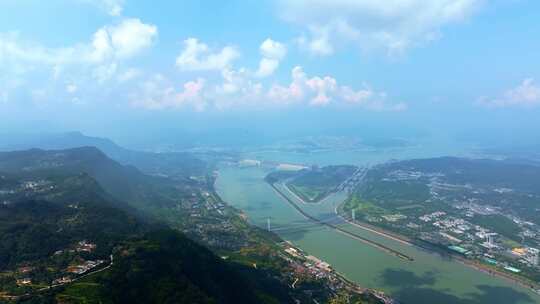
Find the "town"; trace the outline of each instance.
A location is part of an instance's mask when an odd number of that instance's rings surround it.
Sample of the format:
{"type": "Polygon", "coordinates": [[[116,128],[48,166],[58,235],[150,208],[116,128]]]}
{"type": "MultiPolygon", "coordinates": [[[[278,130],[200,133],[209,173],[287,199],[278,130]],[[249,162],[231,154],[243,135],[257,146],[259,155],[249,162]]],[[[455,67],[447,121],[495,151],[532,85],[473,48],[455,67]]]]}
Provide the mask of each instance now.
{"type": "Polygon", "coordinates": [[[379,171],[383,173],[378,178],[368,177],[358,186],[358,190],[341,208],[342,215],[350,220],[357,220],[401,235],[417,245],[424,246],[456,256],[489,272],[497,273],[519,281],[535,290],[539,288],[540,274],[539,256],[540,240],[540,226],[527,217],[532,213],[520,212],[513,203],[524,198],[535,199],[540,198],[539,193],[521,191],[510,187],[502,187],[498,185],[476,184],[469,182],[456,182],[456,172],[452,175],[455,180],[451,180],[445,172],[429,172],[403,168],[396,164],[394,169],[391,164],[379,171]]]}
{"type": "Polygon", "coordinates": [[[329,285],[333,292],[339,292],[340,290],[347,289],[361,294],[368,298],[376,299],[380,304],[397,304],[398,302],[382,292],[370,289],[362,288],[346,279],[332,268],[330,264],[304,252],[300,249],[296,247],[289,241],[285,241],[280,244],[284,251],[289,255],[284,257],[291,265],[293,270],[292,277],[293,282],[292,287],[294,288],[297,283],[303,278],[308,277],[308,278],[325,279],[330,283],[329,285]]]}

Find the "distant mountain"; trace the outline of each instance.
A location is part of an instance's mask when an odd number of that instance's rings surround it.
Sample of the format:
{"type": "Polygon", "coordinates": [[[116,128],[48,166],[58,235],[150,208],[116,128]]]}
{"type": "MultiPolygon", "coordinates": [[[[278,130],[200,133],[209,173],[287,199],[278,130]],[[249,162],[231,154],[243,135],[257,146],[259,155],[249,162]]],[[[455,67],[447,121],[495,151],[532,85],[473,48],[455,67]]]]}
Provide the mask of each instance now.
{"type": "Polygon", "coordinates": [[[175,178],[183,178],[193,175],[200,175],[205,173],[206,165],[203,161],[188,153],[175,152],[161,153],[148,152],[129,150],[118,145],[109,139],[86,136],[79,132],[70,132],[66,133],[24,134],[5,134],[0,136],[0,151],[24,150],[36,148],[47,150],[54,150],[69,149],[81,147],[95,147],[103,152],[111,158],[125,165],[130,165],[134,166],[148,174],[156,174],[165,175],[175,178]]]}
{"type": "Polygon", "coordinates": [[[127,202],[134,207],[145,209],[155,206],[173,204],[183,192],[187,195],[187,188],[182,191],[182,187],[188,187],[187,185],[164,178],[146,175],[134,167],[122,165],[106,156],[103,152],[93,147],[83,147],[64,150],[45,150],[35,149],[11,152],[0,152],[0,172],[12,173],[21,176],[45,177],[74,175],[84,173],[95,179],[104,190],[112,195],[115,199],[127,202]]]}
{"type": "Polygon", "coordinates": [[[38,148],[48,150],[56,150],[73,148],[87,146],[93,146],[105,152],[111,157],[121,155],[126,149],[119,146],[109,139],[86,136],[79,132],[68,132],[66,133],[20,134],[2,134],[0,141],[0,150],[6,151],[19,150],[25,150],[34,148],[38,148]]]}
{"type": "MultiPolygon", "coordinates": [[[[408,217],[416,218],[420,215],[433,211],[417,211],[423,209],[394,209],[398,206],[407,206],[417,204],[423,205],[427,202],[434,202],[430,208],[438,208],[433,210],[443,210],[449,214],[459,209],[444,210],[445,205],[460,205],[464,203],[471,203],[499,208],[495,214],[516,216],[523,220],[540,224],[540,214],[538,207],[540,203],[540,167],[524,161],[459,158],[453,157],[441,157],[437,158],[406,160],[378,165],[370,169],[364,180],[355,191],[357,202],[367,201],[371,203],[375,202],[379,212],[398,212],[408,217]],[[438,206],[438,202],[444,202],[443,207],[438,206]]],[[[497,222],[505,227],[495,231],[513,240],[520,240],[518,223],[503,217],[488,221],[477,221],[476,224],[487,226],[492,222],[497,222]]],[[[476,215],[487,215],[480,212],[476,215]]]]}
{"type": "Polygon", "coordinates": [[[463,184],[467,183],[480,186],[485,185],[494,185],[502,187],[510,187],[523,190],[523,191],[538,192],[540,188],[540,169],[536,166],[524,161],[517,162],[509,160],[472,159],[452,157],[439,157],[441,158],[420,159],[401,161],[387,166],[387,170],[406,169],[413,169],[418,171],[435,173],[442,172],[446,174],[449,182],[463,184]]]}

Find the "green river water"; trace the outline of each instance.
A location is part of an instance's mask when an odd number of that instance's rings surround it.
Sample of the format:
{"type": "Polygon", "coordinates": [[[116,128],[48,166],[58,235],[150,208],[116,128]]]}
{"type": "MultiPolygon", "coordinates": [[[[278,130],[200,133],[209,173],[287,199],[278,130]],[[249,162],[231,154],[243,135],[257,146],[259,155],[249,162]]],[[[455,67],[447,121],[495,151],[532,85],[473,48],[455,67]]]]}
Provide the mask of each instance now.
{"type": "MultiPolygon", "coordinates": [[[[268,218],[270,218],[272,230],[279,234],[283,239],[290,241],[300,248],[328,262],[339,272],[363,286],[382,290],[395,297],[403,303],[433,304],[468,303],[474,304],[487,303],[515,304],[520,303],[540,303],[540,296],[509,281],[489,275],[425,250],[394,241],[345,223],[339,223],[341,227],[388,246],[413,257],[415,261],[406,261],[353,239],[329,228],[322,227],[306,220],[284,200],[263,180],[269,169],[255,167],[249,168],[241,168],[234,166],[224,166],[219,171],[219,177],[216,182],[216,188],[221,197],[230,204],[246,213],[253,224],[266,228],[268,218]]],[[[362,164],[368,162],[372,164],[392,158],[391,154],[376,154],[361,158],[357,156],[324,153],[320,155],[278,155],[273,152],[249,156],[260,159],[323,164],[337,163],[362,164]]],[[[337,221],[334,211],[335,205],[344,199],[343,194],[336,194],[320,204],[300,205],[306,212],[323,220],[337,221]]]]}

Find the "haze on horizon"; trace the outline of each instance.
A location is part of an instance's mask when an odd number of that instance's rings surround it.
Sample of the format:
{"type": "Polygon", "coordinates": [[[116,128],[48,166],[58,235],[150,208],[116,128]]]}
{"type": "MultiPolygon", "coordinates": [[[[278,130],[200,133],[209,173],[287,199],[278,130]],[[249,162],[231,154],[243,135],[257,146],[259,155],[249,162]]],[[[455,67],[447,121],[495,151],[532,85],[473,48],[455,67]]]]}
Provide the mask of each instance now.
{"type": "Polygon", "coordinates": [[[188,1],[96,0],[0,0],[0,303],[200,303],[457,304],[540,304],[540,0],[270,0],[188,1]]]}
{"type": "Polygon", "coordinates": [[[156,4],[131,0],[54,0],[48,1],[6,0],[0,3],[0,134],[81,131],[86,134],[111,138],[125,145],[146,148],[161,144],[194,144],[265,142],[296,137],[328,135],[399,138],[438,137],[453,141],[489,145],[533,146],[539,141],[540,87],[540,5],[537,1],[483,0],[304,1],[169,1],[156,4]]]}

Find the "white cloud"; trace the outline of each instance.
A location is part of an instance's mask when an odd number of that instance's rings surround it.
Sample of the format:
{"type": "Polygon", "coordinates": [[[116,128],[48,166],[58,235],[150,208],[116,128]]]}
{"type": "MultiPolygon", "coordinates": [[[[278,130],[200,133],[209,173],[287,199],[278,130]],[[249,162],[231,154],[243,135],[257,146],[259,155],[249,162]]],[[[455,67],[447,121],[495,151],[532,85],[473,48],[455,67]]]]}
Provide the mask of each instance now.
{"type": "Polygon", "coordinates": [[[65,63],[71,61],[75,58],[76,47],[47,48],[35,43],[21,41],[18,34],[14,33],[0,33],[0,65],[4,68],[9,67],[20,72],[29,68],[26,64],[39,64],[52,65],[60,63],[65,63]]]}
{"type": "Polygon", "coordinates": [[[121,82],[126,82],[132,80],[141,76],[142,75],[142,71],[136,68],[130,68],[126,70],[118,75],[118,81],[121,82]]]}
{"type": "Polygon", "coordinates": [[[356,91],[351,88],[347,86],[343,86],[339,89],[341,90],[340,95],[343,100],[348,103],[353,105],[360,106],[370,110],[377,111],[402,111],[407,110],[408,107],[406,103],[401,102],[393,104],[387,102],[387,94],[384,92],[377,92],[368,87],[367,86],[361,89],[356,91]]]}
{"type": "Polygon", "coordinates": [[[352,43],[364,50],[377,49],[382,49],[391,54],[400,53],[409,48],[437,38],[440,34],[440,29],[446,25],[460,21],[471,15],[486,0],[389,0],[385,1],[375,0],[280,0],[280,11],[285,20],[303,26],[308,34],[303,36],[299,40],[301,46],[318,55],[328,55],[334,52],[336,46],[352,43]]]}
{"type": "Polygon", "coordinates": [[[46,91],[48,96],[40,96],[40,100],[52,99],[57,100],[66,92],[65,83],[76,82],[80,84],[84,83],[85,87],[97,84],[102,85],[111,79],[115,78],[118,73],[127,73],[117,76],[119,80],[134,77],[134,72],[124,71],[123,64],[152,46],[158,34],[156,26],[144,23],[137,19],[123,19],[112,25],[105,26],[97,30],[88,41],[67,46],[55,47],[47,47],[35,42],[23,40],[17,33],[0,33],[0,89],[6,90],[5,96],[21,96],[33,90],[36,83],[46,83],[50,88],[46,91]],[[15,91],[22,93],[15,95],[15,91]]]}
{"type": "Polygon", "coordinates": [[[292,80],[291,84],[288,86],[275,85],[270,88],[267,94],[269,101],[278,104],[290,104],[307,102],[312,106],[325,106],[334,103],[361,107],[365,109],[377,111],[402,111],[407,109],[407,105],[403,103],[392,104],[387,101],[387,94],[384,92],[377,92],[367,87],[356,91],[347,86],[340,86],[335,78],[328,76],[321,77],[317,76],[309,78],[302,68],[298,66],[293,69],[291,74],[292,80]]]}
{"type": "Polygon", "coordinates": [[[116,74],[118,67],[119,66],[115,63],[112,63],[108,64],[104,64],[97,67],[93,70],[92,74],[93,78],[97,80],[100,83],[104,83],[109,80],[116,74]]]}
{"type": "Polygon", "coordinates": [[[253,79],[252,75],[244,68],[238,70],[226,69],[222,71],[223,83],[216,85],[214,90],[208,92],[207,97],[208,99],[212,100],[214,108],[222,110],[240,106],[247,106],[255,104],[263,98],[263,90],[264,88],[262,84],[253,79]]]}
{"type": "Polygon", "coordinates": [[[145,49],[149,48],[153,44],[158,33],[156,25],[144,24],[138,19],[126,19],[114,26],[107,26],[100,29],[94,34],[92,45],[92,50],[89,56],[89,59],[96,62],[101,62],[110,58],[115,59],[128,59],[140,53],[145,49]]]}
{"type": "Polygon", "coordinates": [[[272,59],[266,58],[262,58],[259,64],[258,70],[256,72],[257,77],[263,78],[271,75],[276,71],[280,64],[279,60],[272,59]]]}
{"type": "Polygon", "coordinates": [[[337,88],[337,81],[333,78],[327,76],[323,78],[318,77],[314,77],[306,81],[306,85],[317,94],[311,99],[310,103],[313,105],[324,105],[328,104],[331,100],[330,94],[334,92],[337,88]]]}
{"type": "Polygon", "coordinates": [[[115,51],[115,56],[119,58],[129,58],[140,53],[141,51],[150,47],[153,43],[158,33],[156,25],[144,24],[138,19],[124,19],[119,25],[107,28],[110,36],[110,42],[115,51]]]}
{"type": "Polygon", "coordinates": [[[540,106],[540,85],[536,84],[533,78],[528,78],[523,80],[521,84],[514,88],[510,89],[503,93],[500,97],[491,99],[484,97],[479,99],[478,103],[484,106],[489,107],[531,107],[540,106]]]}
{"type": "Polygon", "coordinates": [[[106,12],[110,15],[113,16],[120,16],[122,13],[125,2],[125,0],[79,0],[79,1],[93,5],[106,12]]]}
{"type": "Polygon", "coordinates": [[[319,76],[309,77],[301,67],[297,66],[291,70],[291,82],[287,85],[275,84],[266,86],[256,80],[255,76],[245,69],[234,70],[225,68],[222,72],[222,82],[211,82],[201,79],[194,81],[188,82],[182,87],[174,84],[163,76],[157,75],[141,83],[140,87],[134,93],[132,97],[132,104],[139,107],[157,110],[177,109],[189,107],[199,110],[211,109],[222,110],[234,108],[259,109],[292,106],[309,106],[313,107],[330,106],[358,108],[375,111],[402,111],[407,109],[406,103],[389,103],[386,93],[373,90],[365,85],[362,89],[356,90],[347,86],[340,85],[335,78],[328,76],[319,76]]]}
{"type": "Polygon", "coordinates": [[[334,48],[330,42],[328,30],[321,28],[312,28],[313,33],[311,39],[303,35],[297,39],[298,45],[299,43],[300,48],[307,50],[313,54],[323,56],[330,55],[334,52],[334,48]]]}
{"type": "Polygon", "coordinates": [[[201,78],[184,83],[181,89],[179,90],[167,79],[163,75],[157,74],[150,79],[142,83],[141,88],[141,92],[136,95],[132,96],[133,104],[134,106],[148,109],[157,110],[173,108],[177,109],[187,106],[192,106],[195,110],[200,111],[204,110],[206,106],[203,94],[203,90],[205,87],[205,80],[201,78]]]}
{"type": "Polygon", "coordinates": [[[226,68],[230,67],[231,63],[241,55],[236,48],[232,46],[226,46],[217,52],[213,52],[208,45],[198,41],[196,38],[189,38],[184,41],[184,48],[180,54],[176,59],[176,66],[180,69],[186,71],[222,70],[226,68]]]}
{"type": "Polygon", "coordinates": [[[263,58],[261,60],[257,72],[255,73],[257,77],[263,78],[272,75],[276,71],[280,64],[280,61],[286,56],[287,50],[286,46],[281,43],[268,38],[261,44],[260,49],[261,54],[263,58]]]}
{"type": "Polygon", "coordinates": [[[142,23],[139,19],[125,19],[116,25],[103,27],[96,31],[90,43],[82,43],[67,47],[50,48],[34,43],[21,40],[17,34],[9,33],[0,34],[0,65],[12,65],[21,67],[26,64],[39,65],[53,65],[57,69],[61,69],[61,65],[78,64],[99,64],[109,60],[125,60],[139,54],[145,49],[149,48],[153,43],[158,34],[156,26],[142,23]]]}
{"type": "Polygon", "coordinates": [[[287,52],[287,49],[285,45],[281,43],[268,38],[261,44],[260,49],[262,55],[266,58],[275,59],[280,60],[284,58],[287,52]]]}
{"type": "Polygon", "coordinates": [[[306,75],[301,67],[297,66],[298,67],[294,67],[291,73],[292,81],[290,85],[286,87],[279,85],[273,85],[270,89],[267,95],[270,101],[277,103],[284,103],[286,104],[299,102],[304,99],[305,94],[304,92],[304,88],[306,80],[306,75]]]}
{"type": "Polygon", "coordinates": [[[237,93],[241,91],[246,87],[249,80],[249,75],[245,69],[241,69],[237,71],[230,69],[225,69],[222,72],[223,84],[217,87],[218,93],[229,94],[233,94],[237,93]]]}

